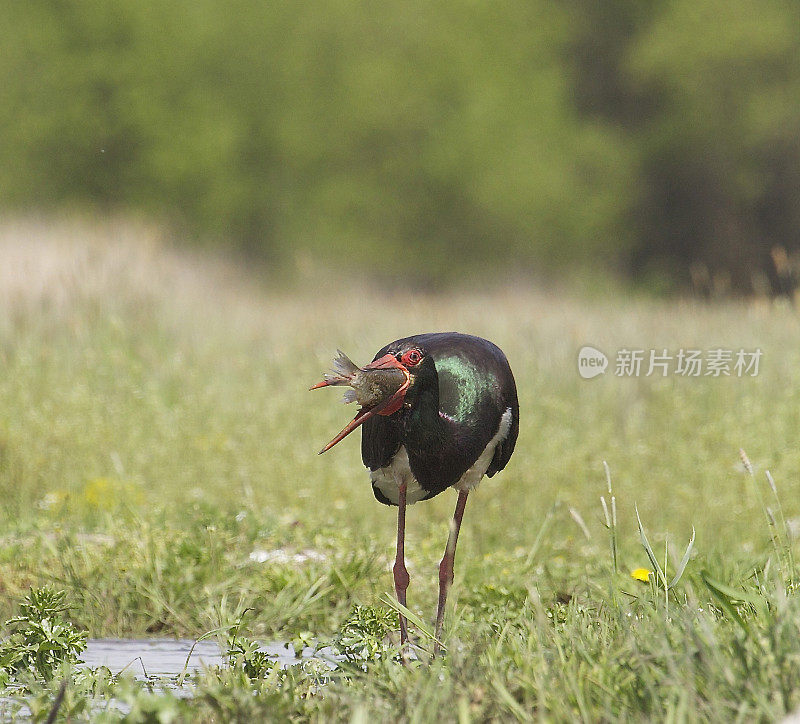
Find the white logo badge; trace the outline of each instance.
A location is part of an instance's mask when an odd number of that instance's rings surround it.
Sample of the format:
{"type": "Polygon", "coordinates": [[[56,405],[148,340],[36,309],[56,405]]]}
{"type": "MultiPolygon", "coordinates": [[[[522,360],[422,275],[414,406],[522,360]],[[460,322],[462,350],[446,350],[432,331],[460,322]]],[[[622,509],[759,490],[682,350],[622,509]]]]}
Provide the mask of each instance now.
{"type": "Polygon", "coordinates": [[[591,346],[584,346],[579,350],[578,357],[578,371],[581,377],[585,379],[591,379],[604,373],[608,365],[608,359],[604,353],[597,349],[591,346]]]}

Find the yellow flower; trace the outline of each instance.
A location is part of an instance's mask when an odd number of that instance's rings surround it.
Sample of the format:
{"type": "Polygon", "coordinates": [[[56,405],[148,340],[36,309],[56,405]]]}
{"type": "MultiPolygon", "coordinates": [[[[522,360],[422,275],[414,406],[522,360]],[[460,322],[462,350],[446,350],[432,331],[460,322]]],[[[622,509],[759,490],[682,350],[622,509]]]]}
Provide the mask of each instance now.
{"type": "Polygon", "coordinates": [[[645,568],[637,568],[630,572],[631,577],[637,580],[644,582],[649,582],[650,576],[652,576],[653,572],[645,568]]]}
{"type": "Polygon", "coordinates": [[[132,504],[138,504],[142,502],[142,495],[140,489],[132,483],[113,478],[100,477],[89,480],[83,487],[83,498],[88,505],[97,510],[111,511],[115,509],[121,504],[125,503],[132,504]]]}
{"type": "Polygon", "coordinates": [[[83,494],[85,501],[92,507],[98,509],[109,510],[113,508],[116,502],[116,487],[113,481],[108,478],[102,477],[98,477],[89,481],[84,485],[83,494]]]}

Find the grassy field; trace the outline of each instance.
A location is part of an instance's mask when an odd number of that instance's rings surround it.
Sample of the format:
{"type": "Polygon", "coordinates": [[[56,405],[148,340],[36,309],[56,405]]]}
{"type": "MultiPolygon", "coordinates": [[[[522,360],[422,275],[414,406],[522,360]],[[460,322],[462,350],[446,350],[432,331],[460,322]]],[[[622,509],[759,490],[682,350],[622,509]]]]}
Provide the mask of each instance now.
{"type": "MultiPolygon", "coordinates": [[[[66,592],[71,623],[91,637],[194,637],[241,622],[237,632],[248,639],[342,641],[343,629],[370,639],[369,616],[381,617],[390,587],[396,511],[374,501],[354,435],[322,457],[316,453],[353,414],[332,391],[308,392],[339,347],[363,364],[387,341],[415,332],[453,329],[489,337],[505,350],[517,378],[521,410],[520,440],[508,468],[471,495],[462,532],[441,660],[402,667],[375,627],[375,655],[328,673],[298,668],[287,673],[236,666],[201,676],[194,699],[181,701],[127,683],[72,681],[64,710],[81,719],[81,701],[108,695],[132,702],[131,721],[295,719],[461,721],[494,719],[727,721],[776,720],[800,707],[800,610],[792,533],[800,530],[800,320],[794,310],[763,301],[705,304],[626,297],[620,293],[588,299],[518,285],[444,295],[401,289],[379,291],[360,279],[324,280],[311,273],[298,289],[264,282],[232,263],[173,252],[147,227],[25,223],[0,228],[0,619],[11,618],[30,589],[48,584],[66,592]],[[762,349],[756,377],[616,377],[613,358],[619,349],[762,349]],[[662,567],[667,548],[669,580],[696,530],[687,570],[666,595],[656,573],[647,584],[629,576],[636,567],[654,569],[639,538],[635,506],[662,567]],[[611,357],[609,372],[594,380],[581,380],[575,360],[582,345],[593,344],[611,357]],[[611,505],[603,461],[609,465],[617,511],[617,526],[606,527],[601,496],[611,505]],[[618,573],[614,573],[611,540],[618,546],[618,573]],[[747,450],[752,472],[741,461],[739,449],[747,450]]],[[[456,495],[445,494],[408,510],[409,607],[429,625],[435,610],[436,573],[456,495]]],[[[55,684],[28,684],[27,702],[43,711],[55,684]]]]}

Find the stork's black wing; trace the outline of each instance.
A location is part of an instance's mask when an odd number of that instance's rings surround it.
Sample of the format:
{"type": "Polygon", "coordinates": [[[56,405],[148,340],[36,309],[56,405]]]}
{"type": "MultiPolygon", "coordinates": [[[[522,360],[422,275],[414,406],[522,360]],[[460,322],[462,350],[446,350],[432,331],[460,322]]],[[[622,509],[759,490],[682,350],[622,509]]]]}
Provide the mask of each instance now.
{"type": "Polygon", "coordinates": [[[518,435],[519,429],[519,406],[515,387],[513,377],[511,377],[511,385],[509,389],[514,393],[503,395],[501,406],[506,404],[506,409],[510,408],[512,411],[512,416],[511,425],[507,436],[499,442],[496,448],[491,462],[486,472],[487,477],[491,477],[498,472],[504,469],[508,462],[514,450],[518,435]]]}
{"type": "Polygon", "coordinates": [[[440,382],[440,407],[461,427],[462,445],[470,441],[469,456],[474,459],[496,433],[507,410],[511,410],[511,420],[507,435],[498,443],[486,474],[490,477],[504,468],[512,455],[519,432],[519,407],[515,381],[505,354],[493,343],[483,338],[457,333],[438,333],[418,336],[415,341],[431,352],[435,359],[440,382]]]}

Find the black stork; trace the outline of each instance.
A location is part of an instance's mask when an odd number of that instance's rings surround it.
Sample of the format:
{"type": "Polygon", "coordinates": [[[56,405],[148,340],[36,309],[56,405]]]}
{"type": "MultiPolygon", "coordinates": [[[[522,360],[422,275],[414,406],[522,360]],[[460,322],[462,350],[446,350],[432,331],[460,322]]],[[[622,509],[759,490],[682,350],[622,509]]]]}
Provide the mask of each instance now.
{"type": "MultiPolygon", "coordinates": [[[[369,471],[375,497],[381,503],[398,507],[396,557],[393,570],[397,600],[405,607],[409,577],[405,566],[404,541],[406,506],[435,496],[452,487],[459,492],[443,558],[439,566],[439,591],[435,635],[435,653],[439,649],[447,594],[453,580],[456,545],[468,495],[486,474],[491,477],[507,465],[518,437],[519,409],[515,381],[505,354],[493,343],[483,338],[454,332],[421,334],[399,339],[383,347],[362,371],[387,371],[400,376],[385,397],[371,406],[364,405],[354,419],[320,452],[325,452],[358,427],[362,426],[362,460],[369,471]]],[[[331,376],[311,389],[334,384],[351,384],[358,369],[342,355],[337,365],[340,374],[331,376]]],[[[407,622],[400,616],[401,646],[408,641],[407,622]]],[[[347,391],[345,401],[357,399],[354,393],[347,391]]]]}

